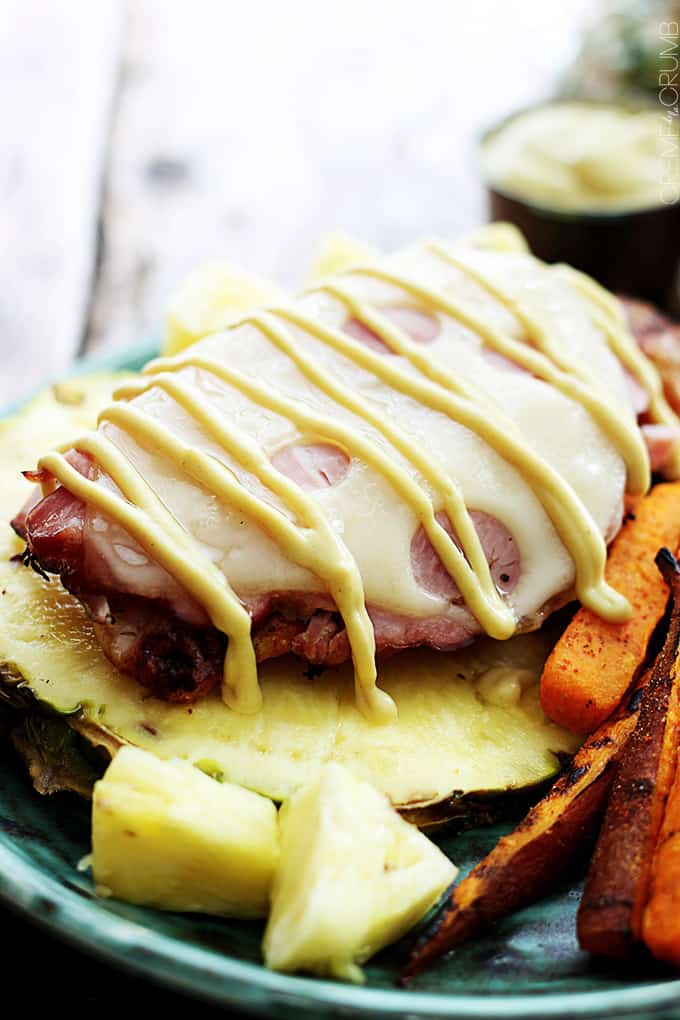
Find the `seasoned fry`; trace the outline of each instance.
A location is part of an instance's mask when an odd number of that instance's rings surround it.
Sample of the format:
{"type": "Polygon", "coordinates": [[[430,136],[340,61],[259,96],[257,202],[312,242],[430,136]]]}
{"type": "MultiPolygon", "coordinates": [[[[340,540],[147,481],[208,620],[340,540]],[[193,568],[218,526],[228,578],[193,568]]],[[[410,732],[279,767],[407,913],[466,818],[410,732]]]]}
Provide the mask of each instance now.
{"type": "Polygon", "coordinates": [[[649,640],[665,609],[668,596],[667,585],[654,565],[654,556],[662,546],[676,552],[680,543],[680,482],[656,485],[647,497],[640,501],[612,545],[608,559],[606,577],[610,584],[629,599],[633,609],[631,620],[623,624],[610,624],[583,607],[577,612],[546,662],[541,681],[541,699],[544,710],[549,718],[575,732],[589,733],[595,730],[613,711],[634,679],[644,659],[649,640]]]}
{"type": "Polygon", "coordinates": [[[526,817],[514,831],[501,839],[497,845],[456,888],[432,927],[417,944],[404,974],[405,979],[413,977],[440,956],[477,934],[510,912],[538,899],[549,891],[579,859],[590,846],[613,779],[613,764],[636,725],[645,676],[636,690],[614,716],[589,738],[576,755],[569,770],[557,780],[547,795],[531,809],[526,817]]]}
{"type": "Polygon", "coordinates": [[[680,968],[680,774],[676,766],[675,777],[668,800],[661,830],[651,868],[649,901],[644,913],[642,932],[644,942],[655,956],[680,968]]]}
{"type": "Polygon", "coordinates": [[[612,791],[578,913],[578,936],[581,947],[596,954],[624,959],[629,955],[633,944],[641,939],[643,914],[649,891],[651,863],[675,769],[680,711],[679,655],[680,637],[680,566],[667,549],[661,549],[656,560],[671,590],[671,615],[666,641],[654,665],[651,677],[643,695],[638,723],[625,749],[612,791]]]}

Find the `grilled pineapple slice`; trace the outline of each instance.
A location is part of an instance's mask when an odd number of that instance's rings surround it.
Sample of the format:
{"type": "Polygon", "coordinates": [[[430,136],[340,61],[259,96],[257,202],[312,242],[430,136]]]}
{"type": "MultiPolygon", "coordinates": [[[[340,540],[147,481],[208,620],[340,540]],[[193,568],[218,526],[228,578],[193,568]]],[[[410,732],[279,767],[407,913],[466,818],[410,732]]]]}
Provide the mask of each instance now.
{"type": "Polygon", "coordinates": [[[458,873],[456,867],[428,838],[399,816],[382,794],[338,764],[330,764],[283,805],[280,814],[281,857],[273,888],[271,912],[263,943],[265,962],[272,969],[287,971],[301,970],[354,981],[363,980],[360,965],[381,948],[399,938],[431,908],[458,873]]]}
{"type": "Polygon", "coordinates": [[[503,642],[484,640],[455,653],[409,651],[380,664],[380,683],[398,703],[399,719],[388,727],[372,727],[356,709],[351,666],[329,671],[311,681],[301,660],[279,659],[261,665],[264,710],[256,716],[237,715],[223,704],[217,693],[190,707],[151,700],[133,680],[119,673],[102,654],[86,612],[55,578],[49,583],[9,557],[23,548],[7,523],[34,488],[20,475],[43,452],[95,423],[97,411],[121,377],[81,378],[45,392],[15,417],[0,424],[0,685],[9,699],[64,715],[90,742],[113,750],[125,743],[141,746],[163,759],[182,758],[278,801],[291,795],[327,761],[338,761],[388,795],[394,804],[424,826],[454,818],[460,825],[486,823],[502,806],[502,794],[543,782],[559,770],[559,754],[574,752],[579,740],[545,719],[540,708],[537,690],[541,669],[555,639],[547,628],[503,642]],[[510,677],[498,682],[498,668],[504,668],[510,677]]]}
{"type": "Polygon", "coordinates": [[[232,784],[221,784],[182,760],[162,761],[144,750],[125,746],[116,755],[102,779],[95,783],[92,814],[93,872],[98,891],[133,903],[186,912],[203,912],[241,918],[265,917],[268,909],[270,889],[279,854],[276,807],[270,800],[232,784]]]}
{"type": "Polygon", "coordinates": [[[279,303],[287,298],[285,292],[272,283],[254,275],[235,268],[226,263],[207,263],[191,273],[170,301],[167,313],[165,335],[162,354],[167,355],[176,354],[208,334],[222,330],[232,321],[255,307],[279,303]]]}

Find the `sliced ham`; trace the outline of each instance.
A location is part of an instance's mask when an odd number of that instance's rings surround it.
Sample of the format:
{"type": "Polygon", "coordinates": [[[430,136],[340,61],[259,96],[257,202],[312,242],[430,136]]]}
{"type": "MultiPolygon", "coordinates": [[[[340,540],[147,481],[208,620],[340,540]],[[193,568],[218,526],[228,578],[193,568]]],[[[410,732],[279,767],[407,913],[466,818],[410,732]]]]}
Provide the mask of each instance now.
{"type": "Polygon", "coordinates": [[[662,471],[672,454],[680,438],[680,434],[677,430],[665,425],[657,424],[642,424],[641,430],[647,446],[652,470],[656,472],[662,471]]]}
{"type": "Polygon", "coordinates": [[[392,306],[383,306],[380,310],[393,324],[405,332],[415,343],[428,344],[436,339],[440,331],[440,322],[436,317],[423,310],[411,305],[396,305],[392,306]]]}
{"type": "MultiPolygon", "coordinates": [[[[436,317],[413,306],[387,305],[380,308],[380,312],[396,326],[402,330],[416,343],[427,344],[435,340],[440,330],[440,324],[436,317]]],[[[351,316],[343,326],[343,332],[379,353],[391,354],[390,348],[381,338],[362,322],[351,316]]]]}
{"type": "Polygon", "coordinates": [[[349,318],[343,327],[343,332],[362,343],[373,350],[381,354],[392,354],[389,346],[376,334],[356,318],[349,318]]]}
{"type": "MultiPolygon", "coordinates": [[[[94,619],[95,632],[106,655],[119,670],[134,677],[138,683],[155,696],[168,701],[188,703],[200,698],[221,683],[225,640],[215,629],[194,627],[180,619],[166,606],[130,596],[115,596],[111,601],[107,619],[94,619]]],[[[258,663],[291,652],[316,667],[334,667],[348,661],[352,653],[340,614],[319,608],[306,619],[294,619],[276,611],[253,629],[253,641],[258,663]]],[[[447,620],[440,617],[419,619],[377,609],[368,609],[375,631],[376,649],[379,656],[423,645],[442,650],[450,650],[469,644],[480,630],[471,617],[447,620]]]]}
{"type": "Polygon", "coordinates": [[[674,322],[662,314],[653,305],[624,296],[620,296],[632,331],[642,351],[655,365],[661,377],[666,398],[676,413],[680,414],[680,324],[674,322]]]}
{"type": "MultiPolygon", "coordinates": [[[[13,521],[16,530],[26,538],[31,556],[47,571],[60,574],[65,584],[88,607],[102,648],[113,663],[156,697],[187,703],[215,688],[221,681],[226,638],[211,626],[204,610],[119,526],[59,486],[43,499],[33,499],[13,521]]],[[[259,661],[291,651],[319,668],[347,661],[351,652],[342,619],[326,591],[250,591],[243,601],[251,615],[255,650],[259,661]]],[[[421,526],[414,531],[410,548],[411,571],[419,589],[442,604],[437,615],[405,615],[379,605],[367,605],[374,628],[377,652],[381,655],[422,644],[441,649],[454,649],[472,641],[481,629],[463,603],[459,589],[445,569],[421,526]]],[[[332,496],[347,477],[352,464],[344,451],[328,443],[299,441],[276,450],[272,456],[272,464],[306,490],[332,496]]],[[[512,532],[491,514],[475,509],[471,515],[498,591],[506,598],[517,588],[522,569],[518,547],[512,532]]],[[[670,400],[674,381],[680,380],[680,334],[664,319],[628,302],[627,306],[644,350],[668,370],[664,380],[670,400]]],[[[380,310],[418,344],[436,341],[442,325],[437,317],[407,305],[385,305],[380,310]]],[[[654,468],[663,466],[676,437],[660,426],[643,425],[654,468]]],[[[350,318],[343,325],[345,333],[388,356],[390,351],[380,338],[357,319],[350,318]]],[[[519,630],[537,627],[543,617],[569,595],[558,591],[543,606],[519,621],[519,630]]],[[[88,478],[97,470],[91,459],[75,451],[68,456],[72,464],[88,478]]],[[[436,519],[459,545],[448,516],[441,510],[436,519]]],[[[630,398],[640,412],[647,410],[643,397],[632,385],[630,398]]],[[[495,366],[516,372],[517,367],[489,352],[495,366]]],[[[607,536],[616,531],[621,516],[612,520],[607,536]]],[[[35,480],[49,483],[42,475],[35,480]]]]}
{"type": "MultiPolygon", "coordinates": [[[[508,594],[516,585],[520,575],[520,557],[513,536],[503,524],[489,514],[473,510],[470,515],[490,567],[494,583],[501,594],[508,594]]],[[[458,586],[448,573],[421,525],[411,542],[411,565],[417,582],[429,593],[443,597],[454,603],[460,603],[462,599],[458,586]]],[[[436,514],[436,519],[460,549],[460,543],[448,516],[443,510],[436,514]]]]}
{"type": "Polygon", "coordinates": [[[32,550],[38,550],[34,554],[45,570],[57,574],[73,573],[80,568],[84,551],[83,533],[86,511],[85,504],[60,486],[50,495],[16,518],[12,523],[16,531],[29,535],[32,550]]]}
{"type": "MultiPolygon", "coordinates": [[[[648,303],[622,296],[621,300],[632,331],[641,349],[657,368],[661,378],[666,399],[676,413],[680,415],[680,325],[673,322],[648,303]]],[[[642,432],[647,444],[652,470],[662,472],[679,437],[675,431],[667,426],[647,423],[645,419],[649,400],[635,380],[628,376],[628,381],[635,410],[642,420],[642,432]]]]}
{"type": "MultiPolygon", "coordinates": [[[[211,627],[202,607],[196,604],[166,571],[148,557],[127,532],[60,486],[13,523],[27,540],[33,556],[49,571],[61,574],[63,582],[89,609],[101,647],[114,665],[159,698],[187,703],[207,693],[221,682],[225,638],[211,627]]],[[[316,666],[336,666],[350,659],[351,650],[343,622],[328,594],[289,591],[264,593],[244,600],[253,621],[253,639],[258,661],[291,652],[316,666]]],[[[453,612],[433,617],[412,617],[369,606],[378,655],[422,645],[449,650],[469,643],[481,628],[461,604],[459,593],[421,528],[412,542],[413,569],[426,590],[449,599],[453,612]]],[[[484,512],[473,511],[471,515],[491,567],[492,576],[502,594],[513,590],[521,568],[511,533],[498,521],[484,512]]],[[[299,482],[300,463],[306,479],[311,472],[313,487],[319,486],[317,457],[325,466],[323,484],[329,484],[341,466],[334,449],[307,448],[303,458],[286,456],[285,464],[299,482]]],[[[441,511],[437,516],[449,534],[456,538],[446,515],[441,511]]],[[[73,457],[73,461],[86,474],[91,466],[73,457]]]]}
{"type": "Polygon", "coordinates": [[[181,619],[195,626],[209,626],[210,621],[205,611],[165,569],[152,559],[145,552],[123,527],[95,509],[89,507],[86,512],[83,530],[83,577],[86,590],[108,591],[139,596],[152,600],[161,600],[172,606],[175,614],[181,619]]]}
{"type": "Polygon", "coordinates": [[[629,371],[625,370],[625,378],[629,394],[630,403],[636,415],[639,416],[648,410],[649,403],[649,397],[647,392],[637,381],[629,371]]]}
{"type": "Polygon", "coordinates": [[[271,459],[273,465],[282,473],[294,481],[305,490],[321,489],[338,484],[345,478],[350,466],[349,457],[338,447],[330,444],[320,443],[312,444],[294,443],[286,446],[275,452],[271,459]]]}
{"type": "Polygon", "coordinates": [[[483,347],[481,351],[482,356],[487,363],[495,369],[513,373],[525,373],[526,369],[499,353],[489,348],[483,347]]]}
{"type": "MultiPolygon", "coordinates": [[[[37,487],[11,523],[15,531],[26,540],[30,534],[30,545],[35,557],[46,571],[62,575],[75,575],[82,569],[82,558],[84,553],[83,534],[86,512],[85,503],[60,486],[44,498],[40,498],[41,494],[37,487]]],[[[73,467],[86,477],[93,478],[95,469],[91,457],[73,449],[66,457],[73,467]]],[[[25,478],[38,484],[46,483],[50,478],[43,472],[25,472],[25,478]]]]}

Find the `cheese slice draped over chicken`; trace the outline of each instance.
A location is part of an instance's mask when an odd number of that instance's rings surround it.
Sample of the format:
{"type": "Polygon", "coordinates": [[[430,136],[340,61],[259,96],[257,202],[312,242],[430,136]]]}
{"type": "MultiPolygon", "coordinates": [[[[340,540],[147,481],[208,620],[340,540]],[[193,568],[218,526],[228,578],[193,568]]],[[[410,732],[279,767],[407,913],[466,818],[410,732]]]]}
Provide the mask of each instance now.
{"type": "Polygon", "coordinates": [[[618,300],[568,267],[546,266],[522,249],[497,251],[468,243],[426,242],[392,256],[368,260],[317,284],[295,301],[255,312],[173,358],[154,362],[102,412],[98,430],[41,459],[36,475],[43,494],[15,520],[34,561],[54,573],[89,607],[103,648],[116,664],[160,697],[190,701],[221,682],[225,701],[246,712],[259,708],[256,661],[291,650],[320,667],[353,658],[359,707],[381,720],[394,708],[376,683],[375,654],[423,644],[450,650],[485,632],[499,639],[540,625],[545,615],[574,596],[609,620],[624,620],[630,607],[603,579],[607,545],[621,525],[624,492],[644,492],[650,483],[650,449],[655,468],[678,473],[677,419],[663,398],[658,373],[633,342],[618,300]]]}

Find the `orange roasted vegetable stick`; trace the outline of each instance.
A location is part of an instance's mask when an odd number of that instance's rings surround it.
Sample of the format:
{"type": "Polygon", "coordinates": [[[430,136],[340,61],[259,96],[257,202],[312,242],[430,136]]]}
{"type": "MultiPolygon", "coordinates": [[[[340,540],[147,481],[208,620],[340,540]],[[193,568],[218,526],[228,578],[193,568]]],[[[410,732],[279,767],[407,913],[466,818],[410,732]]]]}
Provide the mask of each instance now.
{"type": "Polygon", "coordinates": [[[588,733],[596,729],[613,711],[633,681],[644,659],[650,637],[665,611],[668,595],[667,585],[654,565],[654,558],[660,547],[669,547],[674,553],[680,544],[680,482],[656,485],[649,495],[639,501],[610,549],[606,571],[607,581],[630,600],[633,611],[631,619],[623,624],[608,623],[584,608],[580,608],[557,643],[546,663],[541,680],[541,703],[549,718],[575,732],[588,733]]]}
{"type": "Polygon", "coordinates": [[[633,944],[641,940],[644,909],[648,901],[652,860],[676,766],[680,704],[680,567],[668,549],[661,549],[656,560],[671,590],[671,615],[665,643],[655,663],[641,702],[639,719],[621,758],[583,894],[577,924],[579,942],[582,948],[599,955],[622,958],[629,957],[633,944]]]}
{"type": "Polygon", "coordinates": [[[545,797],[537,803],[514,831],[501,839],[497,845],[452,892],[451,897],[430,928],[418,941],[404,974],[406,981],[420,972],[437,958],[485,929],[505,915],[540,898],[553,888],[578,862],[591,845],[613,778],[615,760],[635,727],[645,676],[639,687],[613,717],[588,739],[576,755],[569,770],[559,778],[545,797]]]}
{"type": "Polygon", "coordinates": [[[655,956],[680,968],[680,772],[676,765],[675,778],[670,792],[656,849],[652,862],[649,900],[643,916],[642,934],[644,942],[655,956]]]}

